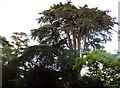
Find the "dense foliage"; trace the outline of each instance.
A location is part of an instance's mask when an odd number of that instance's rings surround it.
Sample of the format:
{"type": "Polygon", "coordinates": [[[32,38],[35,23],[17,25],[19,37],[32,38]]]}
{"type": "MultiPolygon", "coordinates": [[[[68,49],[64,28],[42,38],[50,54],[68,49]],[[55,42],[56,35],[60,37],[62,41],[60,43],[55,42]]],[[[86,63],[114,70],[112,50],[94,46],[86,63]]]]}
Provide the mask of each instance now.
{"type": "Polygon", "coordinates": [[[3,66],[3,84],[2,88],[50,88],[48,87],[57,88],[86,88],[90,87],[95,88],[99,87],[100,88],[106,87],[113,86],[119,87],[119,77],[120,71],[119,66],[120,68],[119,60],[115,55],[110,54],[103,50],[97,50],[99,49],[103,49],[103,44],[111,40],[112,32],[114,24],[116,24],[115,19],[108,15],[108,10],[103,11],[96,8],[90,8],[86,5],[83,7],[78,7],[74,6],[70,1],[64,4],[60,3],[56,5],[51,6],[50,9],[44,11],[40,14],[40,18],[38,18],[38,23],[40,24],[40,28],[31,30],[31,39],[26,33],[22,32],[16,32],[10,37],[14,40],[11,42],[7,41],[4,37],[0,37],[1,43],[0,41],[2,52],[1,56],[3,60],[2,64],[3,66]],[[84,67],[88,68],[87,73],[82,77],[80,73],[84,67]],[[33,46],[29,46],[30,39],[38,42],[38,44],[33,44],[33,46]]]}
{"type": "Polygon", "coordinates": [[[105,87],[115,88],[119,88],[120,87],[119,83],[120,84],[120,59],[119,59],[115,56],[111,54],[106,52],[107,51],[101,50],[94,50],[94,51],[87,53],[88,52],[84,52],[82,57],[80,57],[76,58],[76,63],[73,67],[75,68],[73,69],[78,69],[87,68],[88,70],[87,69],[86,74],[84,74],[83,78],[87,79],[86,78],[94,80],[94,79],[98,79],[98,80],[102,81],[105,87]]]}

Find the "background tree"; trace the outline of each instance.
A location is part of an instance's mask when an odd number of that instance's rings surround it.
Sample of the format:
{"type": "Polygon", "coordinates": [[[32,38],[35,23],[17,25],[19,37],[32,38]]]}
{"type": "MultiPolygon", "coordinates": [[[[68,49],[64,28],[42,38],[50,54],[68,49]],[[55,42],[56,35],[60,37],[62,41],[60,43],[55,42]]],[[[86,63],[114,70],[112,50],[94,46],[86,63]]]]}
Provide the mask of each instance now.
{"type": "Polygon", "coordinates": [[[20,87],[21,72],[19,68],[20,67],[20,63],[21,63],[19,59],[20,56],[24,50],[28,45],[28,38],[25,38],[29,36],[25,35],[27,34],[23,32],[17,33],[19,32],[14,32],[16,33],[13,33],[12,37],[13,41],[12,42],[8,41],[7,40],[5,37],[0,36],[0,51],[1,49],[2,53],[0,53],[0,55],[2,59],[2,88],[18,88],[18,84],[20,87]]]}
{"type": "Polygon", "coordinates": [[[16,79],[18,72],[17,65],[18,67],[18,57],[15,53],[14,55],[14,51],[13,46],[8,42],[10,41],[7,41],[5,37],[0,36],[0,51],[1,49],[2,53],[0,53],[0,55],[2,59],[2,88],[12,88],[10,87],[15,88],[16,79]]]}

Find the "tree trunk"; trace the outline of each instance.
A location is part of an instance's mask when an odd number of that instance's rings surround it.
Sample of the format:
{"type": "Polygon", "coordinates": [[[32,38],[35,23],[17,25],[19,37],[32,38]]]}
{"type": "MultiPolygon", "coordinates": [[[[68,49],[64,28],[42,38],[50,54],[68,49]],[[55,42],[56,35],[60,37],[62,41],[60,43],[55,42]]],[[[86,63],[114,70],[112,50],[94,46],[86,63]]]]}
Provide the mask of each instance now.
{"type": "Polygon", "coordinates": [[[74,50],[75,55],[76,53],[76,34],[74,28],[72,26],[72,32],[73,40],[74,50]]]}
{"type": "Polygon", "coordinates": [[[72,48],[72,44],[70,36],[68,30],[65,30],[65,33],[66,31],[68,41],[70,48],[72,48]]]}

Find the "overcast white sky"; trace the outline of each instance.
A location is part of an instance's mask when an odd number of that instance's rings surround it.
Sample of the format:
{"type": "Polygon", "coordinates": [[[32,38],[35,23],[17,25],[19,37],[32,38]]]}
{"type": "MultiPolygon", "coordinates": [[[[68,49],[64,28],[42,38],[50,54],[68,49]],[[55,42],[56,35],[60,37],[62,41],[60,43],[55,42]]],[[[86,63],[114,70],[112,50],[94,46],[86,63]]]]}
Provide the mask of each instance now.
{"type": "MultiPolygon", "coordinates": [[[[11,34],[12,36],[12,32],[19,32],[23,31],[29,33],[31,29],[38,28],[39,25],[38,24],[36,20],[39,16],[39,14],[38,13],[43,11],[44,10],[49,9],[49,7],[60,2],[65,2],[68,0],[0,0],[0,35],[5,36],[8,38],[9,38],[11,34]]],[[[102,10],[110,9],[112,12],[109,14],[113,17],[118,17],[118,1],[120,0],[71,0],[74,5],[79,6],[84,6],[86,3],[90,8],[95,7],[97,7],[102,10]]],[[[107,43],[106,46],[106,50],[108,50],[110,52],[115,52],[113,51],[117,50],[117,33],[114,33],[113,38],[112,37],[113,41],[111,43],[107,43]]],[[[114,27],[115,30],[118,30],[118,26],[114,27]]]]}

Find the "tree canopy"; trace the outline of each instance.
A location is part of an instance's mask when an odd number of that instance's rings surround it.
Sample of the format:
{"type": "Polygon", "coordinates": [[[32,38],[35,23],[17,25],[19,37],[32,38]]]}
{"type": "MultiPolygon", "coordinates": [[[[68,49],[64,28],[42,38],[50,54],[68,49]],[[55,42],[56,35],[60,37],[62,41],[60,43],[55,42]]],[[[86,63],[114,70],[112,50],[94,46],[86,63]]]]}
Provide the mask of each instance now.
{"type": "MultiPolygon", "coordinates": [[[[73,5],[70,3],[64,3],[66,4],[59,3],[61,4],[54,5],[48,10],[46,10],[41,13],[38,13],[42,16],[39,18],[38,19],[38,23],[39,23],[44,26],[40,26],[40,28],[35,30],[32,32],[33,36],[39,36],[37,37],[41,40],[38,41],[41,41],[43,35],[47,33],[47,35],[49,30],[54,30],[60,33],[62,32],[62,34],[64,33],[64,38],[67,38],[67,42],[70,48],[71,47],[74,51],[75,53],[80,54],[85,50],[98,49],[102,48],[104,47],[100,44],[106,43],[107,41],[111,41],[112,32],[114,24],[118,24],[115,21],[115,19],[108,15],[109,11],[110,10],[103,10],[105,11],[100,10],[96,7],[97,8],[88,8],[88,6],[86,5],[83,7],[77,7],[73,5]],[[48,31],[47,29],[49,27],[50,27],[48,31]],[[45,28],[46,25],[47,28],[45,28]]],[[[63,37],[62,35],[61,36],[63,37]]]]}

